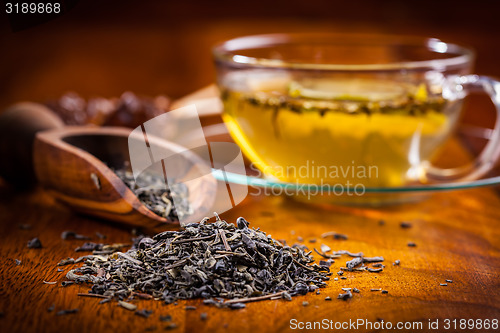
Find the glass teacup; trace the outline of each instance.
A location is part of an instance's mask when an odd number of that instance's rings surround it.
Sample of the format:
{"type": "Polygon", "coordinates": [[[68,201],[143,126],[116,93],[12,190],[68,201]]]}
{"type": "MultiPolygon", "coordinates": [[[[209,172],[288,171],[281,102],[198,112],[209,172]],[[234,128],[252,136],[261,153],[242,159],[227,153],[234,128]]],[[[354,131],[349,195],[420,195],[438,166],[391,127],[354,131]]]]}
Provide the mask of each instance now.
{"type": "Polygon", "coordinates": [[[224,105],[223,119],[232,137],[257,169],[269,177],[291,183],[361,185],[368,187],[395,187],[433,181],[452,181],[476,179],[491,169],[500,154],[499,117],[494,131],[488,144],[474,163],[455,169],[440,169],[432,166],[430,162],[456,127],[461,111],[462,100],[472,90],[482,90],[489,93],[498,111],[500,83],[492,79],[470,74],[474,53],[467,48],[433,39],[410,37],[309,34],[279,34],[243,37],[227,41],[214,48],[219,87],[224,105]]]}

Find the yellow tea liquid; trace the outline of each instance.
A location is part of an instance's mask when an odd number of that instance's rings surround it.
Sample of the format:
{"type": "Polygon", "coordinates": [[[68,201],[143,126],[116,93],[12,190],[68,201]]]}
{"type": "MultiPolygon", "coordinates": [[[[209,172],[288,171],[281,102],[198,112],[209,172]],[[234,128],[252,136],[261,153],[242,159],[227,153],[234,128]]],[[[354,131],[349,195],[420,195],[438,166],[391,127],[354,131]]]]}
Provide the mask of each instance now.
{"type": "Polygon", "coordinates": [[[288,182],[315,184],[362,184],[369,187],[399,186],[410,182],[422,180],[422,161],[427,161],[449,134],[456,121],[450,115],[458,112],[444,113],[449,104],[438,94],[430,94],[424,85],[417,86],[388,81],[353,79],[336,80],[323,78],[295,80],[284,77],[274,77],[255,78],[249,77],[246,84],[222,87],[222,97],[225,109],[223,117],[231,135],[254,165],[266,175],[288,182]]]}

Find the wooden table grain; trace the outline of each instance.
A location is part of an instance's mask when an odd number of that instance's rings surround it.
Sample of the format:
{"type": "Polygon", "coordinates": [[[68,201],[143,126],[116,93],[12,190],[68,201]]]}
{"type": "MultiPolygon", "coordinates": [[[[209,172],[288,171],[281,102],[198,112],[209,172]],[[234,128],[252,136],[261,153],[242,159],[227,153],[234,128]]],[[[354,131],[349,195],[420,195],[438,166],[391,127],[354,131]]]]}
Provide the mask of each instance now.
{"type": "MultiPolygon", "coordinates": [[[[5,332],[96,332],[123,331],[163,331],[169,323],[160,321],[160,316],[170,314],[178,332],[287,332],[302,323],[326,320],[341,323],[362,319],[374,323],[383,320],[390,324],[420,322],[424,329],[413,328],[409,331],[428,331],[428,322],[439,319],[442,332],[445,319],[500,319],[500,199],[493,188],[437,193],[423,202],[378,208],[360,208],[337,206],[318,206],[300,203],[285,197],[250,195],[241,205],[221,216],[232,223],[239,216],[243,216],[255,227],[259,227],[274,237],[294,244],[301,237],[310,249],[324,243],[335,250],[361,251],[367,256],[383,256],[385,268],[382,273],[344,272],[345,279],[331,279],[319,295],[313,294],[295,297],[292,301],[277,300],[249,303],[246,309],[238,310],[220,309],[202,304],[201,300],[179,301],[175,306],[152,300],[134,301],[140,309],[152,310],[153,314],[146,319],[120,307],[114,302],[99,304],[100,299],[76,296],[89,290],[89,285],[60,286],[67,272],[73,265],[62,267],[63,271],[58,273],[56,264],[62,258],[79,256],[73,250],[84,241],[61,239],[61,232],[71,230],[90,236],[97,242],[96,231],[108,236],[105,242],[131,242],[131,230],[105,222],[76,215],[57,203],[40,187],[29,193],[15,193],[3,184],[0,188],[0,310],[2,314],[0,326],[6,328],[5,332]],[[328,230],[348,234],[348,240],[321,239],[320,235],[328,230]],[[355,288],[361,291],[346,301],[336,299],[342,288],[355,288]],[[28,249],[26,244],[32,237],[39,237],[43,245],[42,249],[28,249]],[[78,313],[57,316],[57,310],[78,308],[78,313]],[[412,228],[401,228],[401,221],[410,221],[412,228]],[[21,229],[19,224],[30,224],[31,229],[21,229]],[[196,310],[185,310],[186,305],[196,306],[196,310]],[[370,290],[387,289],[387,294],[370,290]],[[42,281],[58,281],[54,286],[42,281]],[[409,247],[407,242],[414,242],[417,247],[409,247]],[[440,286],[447,280],[453,280],[446,286],[440,286]],[[206,321],[201,318],[202,312],[207,314],[206,321]],[[391,264],[400,259],[399,267],[391,264]],[[47,311],[54,304],[54,312],[47,311]],[[332,301],[324,300],[329,295],[332,301]]],[[[349,258],[343,256],[330,267],[335,274],[349,258]]],[[[362,326],[352,332],[375,331],[368,326],[362,326]]]]}

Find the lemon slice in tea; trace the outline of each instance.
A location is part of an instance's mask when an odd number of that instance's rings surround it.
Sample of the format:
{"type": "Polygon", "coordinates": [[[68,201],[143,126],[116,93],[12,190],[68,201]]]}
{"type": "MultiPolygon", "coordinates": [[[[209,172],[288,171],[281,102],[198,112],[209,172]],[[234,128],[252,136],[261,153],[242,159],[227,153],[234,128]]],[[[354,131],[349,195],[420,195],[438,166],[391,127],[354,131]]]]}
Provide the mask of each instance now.
{"type": "Polygon", "coordinates": [[[298,81],[291,81],[289,85],[289,96],[296,98],[301,97],[310,99],[333,100],[345,100],[371,102],[394,100],[398,100],[408,96],[408,87],[404,84],[392,81],[373,80],[363,79],[323,79],[317,78],[315,79],[309,78],[298,81]]]}

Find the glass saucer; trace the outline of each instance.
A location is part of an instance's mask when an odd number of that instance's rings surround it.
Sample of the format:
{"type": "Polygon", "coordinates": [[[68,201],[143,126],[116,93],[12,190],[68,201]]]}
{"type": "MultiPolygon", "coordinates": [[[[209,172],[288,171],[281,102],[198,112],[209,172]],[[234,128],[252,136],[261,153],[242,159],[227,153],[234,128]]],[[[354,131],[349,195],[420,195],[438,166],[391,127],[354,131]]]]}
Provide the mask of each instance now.
{"type": "MultiPolygon", "coordinates": [[[[351,192],[340,193],[339,189],[331,185],[320,186],[312,184],[305,184],[289,183],[269,178],[245,174],[240,174],[213,169],[212,173],[218,181],[251,187],[250,193],[261,195],[285,195],[297,200],[318,203],[335,203],[353,205],[372,206],[419,201],[427,197],[434,192],[459,190],[500,185],[500,171],[495,169],[483,178],[472,181],[410,185],[397,187],[365,187],[362,194],[351,192]]],[[[464,125],[459,128],[458,133],[451,141],[451,146],[444,149],[448,155],[458,156],[458,160],[470,159],[470,154],[461,142],[468,142],[475,141],[476,147],[479,141],[486,141],[489,137],[491,129],[464,125]]],[[[208,142],[233,142],[224,124],[220,123],[204,127],[205,136],[208,142]]]]}

